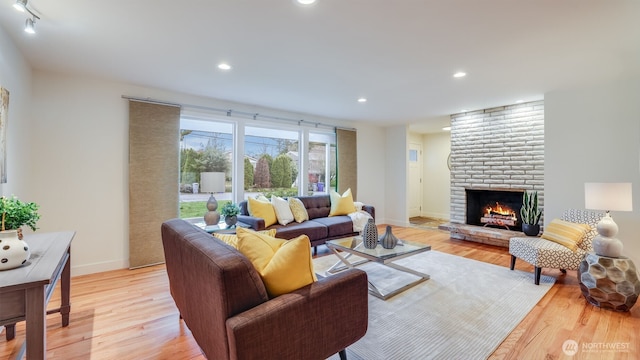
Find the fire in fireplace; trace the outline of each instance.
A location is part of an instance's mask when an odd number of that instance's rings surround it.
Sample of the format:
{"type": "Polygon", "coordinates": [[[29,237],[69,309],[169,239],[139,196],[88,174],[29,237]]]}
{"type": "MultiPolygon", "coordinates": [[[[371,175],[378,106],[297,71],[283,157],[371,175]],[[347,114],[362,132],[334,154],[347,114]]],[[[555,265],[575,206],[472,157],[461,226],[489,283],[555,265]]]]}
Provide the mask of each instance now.
{"type": "Polygon", "coordinates": [[[518,219],[514,211],[510,207],[501,205],[499,202],[496,202],[494,206],[486,206],[485,211],[480,220],[485,226],[492,225],[508,228],[517,226],[518,219]]]}
{"type": "Polygon", "coordinates": [[[522,205],[522,199],[523,191],[484,190],[466,189],[466,194],[467,214],[466,223],[470,225],[486,226],[502,228],[517,231],[521,231],[521,221],[519,212],[522,205]]]}

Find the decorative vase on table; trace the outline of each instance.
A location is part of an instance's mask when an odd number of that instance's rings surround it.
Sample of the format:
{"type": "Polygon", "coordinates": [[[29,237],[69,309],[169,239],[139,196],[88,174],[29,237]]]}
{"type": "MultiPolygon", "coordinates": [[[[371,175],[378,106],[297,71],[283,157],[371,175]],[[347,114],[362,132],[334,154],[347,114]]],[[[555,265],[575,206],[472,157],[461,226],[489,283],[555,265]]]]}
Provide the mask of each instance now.
{"type": "Polygon", "coordinates": [[[382,235],[379,240],[383,248],[388,249],[393,249],[398,243],[398,239],[396,236],[392,234],[391,226],[387,226],[385,234],[382,235]]]}
{"type": "Polygon", "coordinates": [[[226,216],[225,215],[224,220],[226,224],[226,225],[230,227],[235,225],[237,222],[237,216],[233,215],[235,216],[226,216]]]}
{"type": "Polygon", "coordinates": [[[0,231],[0,270],[8,270],[24,265],[29,259],[31,253],[28,244],[24,241],[18,238],[18,230],[6,230],[4,231],[0,231]]]}
{"type": "Polygon", "coordinates": [[[375,224],[374,219],[370,218],[365,225],[363,229],[362,234],[363,241],[365,248],[373,249],[377,246],[378,240],[378,233],[377,228],[375,224]]]}

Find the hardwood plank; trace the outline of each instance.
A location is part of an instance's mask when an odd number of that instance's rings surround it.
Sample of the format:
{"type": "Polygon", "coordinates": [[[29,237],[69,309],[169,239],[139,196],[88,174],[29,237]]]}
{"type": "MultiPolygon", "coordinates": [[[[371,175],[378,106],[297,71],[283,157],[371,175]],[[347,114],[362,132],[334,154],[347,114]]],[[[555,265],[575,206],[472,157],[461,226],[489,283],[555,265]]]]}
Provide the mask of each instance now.
{"type": "MultiPolygon", "coordinates": [[[[60,314],[47,315],[47,359],[117,359],[121,360],[156,359],[205,359],[188,329],[180,319],[168,289],[168,281],[163,264],[134,270],[118,270],[72,278],[71,295],[72,308],[69,326],[62,328],[60,314]]],[[[564,275],[558,270],[543,269],[543,274],[557,277],[557,283],[495,351],[489,359],[570,359],[561,349],[565,340],[573,340],[582,346],[591,346],[592,352],[579,354],[578,359],[640,359],[640,303],[627,313],[619,313],[594,307],[582,297],[574,270],[564,275]],[[607,344],[627,346],[627,351],[606,351],[593,348],[607,344]]],[[[405,228],[393,226],[393,233],[400,238],[429,244],[435,250],[502,266],[508,271],[510,256],[505,248],[460,240],[451,240],[447,232],[436,230],[431,231],[412,227],[405,228]]],[[[14,357],[25,338],[24,322],[16,324],[16,339],[6,342],[3,333],[0,337],[0,360],[14,357]]],[[[48,308],[60,307],[60,292],[57,288],[48,308]]],[[[518,259],[516,269],[533,273],[533,267],[518,259]]],[[[319,256],[331,253],[324,247],[319,247],[319,256]]],[[[383,231],[385,226],[380,225],[378,230],[383,231]]]]}

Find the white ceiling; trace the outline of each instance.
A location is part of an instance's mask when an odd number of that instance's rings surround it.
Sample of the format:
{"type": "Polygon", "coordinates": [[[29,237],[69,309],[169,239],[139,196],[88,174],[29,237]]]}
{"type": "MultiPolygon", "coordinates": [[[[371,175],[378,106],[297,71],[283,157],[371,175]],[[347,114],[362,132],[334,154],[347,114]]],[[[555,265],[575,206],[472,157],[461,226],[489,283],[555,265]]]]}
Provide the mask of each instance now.
{"type": "Polygon", "coordinates": [[[411,128],[421,131],[434,131],[447,123],[449,114],[510,104],[518,100],[541,100],[545,92],[627,76],[640,76],[640,0],[318,0],[313,6],[302,6],[290,0],[32,0],[28,3],[42,18],[36,25],[37,35],[30,36],[22,31],[26,17],[12,8],[13,0],[0,0],[0,23],[35,69],[95,76],[146,86],[331,118],[373,122],[381,124],[423,124],[411,128]],[[224,60],[234,68],[224,73],[215,67],[224,60]],[[452,77],[455,71],[466,71],[468,76],[459,80],[452,77]],[[369,100],[363,104],[355,101],[362,96],[369,100]]]}

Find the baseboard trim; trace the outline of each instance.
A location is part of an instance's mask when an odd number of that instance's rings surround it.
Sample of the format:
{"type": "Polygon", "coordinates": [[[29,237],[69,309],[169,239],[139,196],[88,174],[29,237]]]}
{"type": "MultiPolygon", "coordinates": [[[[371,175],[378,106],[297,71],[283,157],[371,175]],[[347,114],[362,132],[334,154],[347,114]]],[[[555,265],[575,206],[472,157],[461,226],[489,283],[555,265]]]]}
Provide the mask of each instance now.
{"type": "Polygon", "coordinates": [[[427,212],[423,212],[421,216],[422,217],[426,217],[438,219],[445,220],[449,221],[450,217],[450,213],[445,213],[427,212]]]}
{"type": "Polygon", "coordinates": [[[74,276],[84,275],[102,272],[116,270],[124,269],[128,268],[129,264],[124,261],[107,261],[103,262],[88,264],[83,264],[74,266],[72,261],[71,268],[71,275],[74,276]]]}

